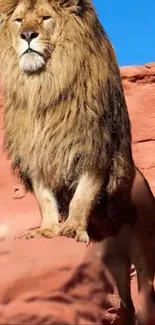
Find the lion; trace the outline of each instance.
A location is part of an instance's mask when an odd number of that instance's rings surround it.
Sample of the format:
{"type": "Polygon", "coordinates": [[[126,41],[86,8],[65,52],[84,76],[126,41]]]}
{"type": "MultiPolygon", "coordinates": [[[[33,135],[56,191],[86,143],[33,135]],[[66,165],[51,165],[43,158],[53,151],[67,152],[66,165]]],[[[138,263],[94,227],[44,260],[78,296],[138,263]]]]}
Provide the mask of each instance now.
{"type": "Polygon", "coordinates": [[[127,193],[132,184],[135,171],[131,148],[131,136],[130,123],[122,86],[120,74],[113,48],[97,17],[91,1],[85,0],[72,0],[68,1],[56,0],[0,0],[0,10],[2,18],[0,33],[1,46],[2,50],[0,56],[0,68],[4,86],[5,107],[4,114],[4,147],[12,161],[12,168],[16,171],[27,189],[33,191],[38,202],[42,218],[41,226],[37,229],[29,231],[25,236],[31,238],[43,236],[48,237],[53,237],[59,234],[69,237],[73,237],[78,241],[89,243],[88,226],[89,220],[100,196],[108,195],[112,196],[117,192],[127,193]],[[58,219],[61,212],[67,219],[60,229],[58,219]]]}
{"type": "MultiPolygon", "coordinates": [[[[101,240],[108,238],[114,238],[114,245],[107,245],[105,239],[105,253],[104,262],[114,274],[126,312],[126,321],[133,325],[133,308],[128,289],[128,279],[125,272],[126,267],[130,264],[130,254],[133,248],[126,246],[122,247],[125,251],[123,255],[115,241],[121,234],[121,227],[135,227],[137,218],[131,203],[131,194],[137,171],[134,164],[131,147],[131,128],[118,65],[114,51],[106,33],[100,23],[94,8],[90,0],[0,0],[0,14],[1,18],[0,37],[1,46],[0,57],[0,69],[4,92],[4,148],[12,162],[12,169],[22,181],[27,191],[32,191],[36,197],[42,218],[40,227],[28,231],[18,237],[27,239],[41,237],[51,238],[60,235],[74,238],[78,241],[87,243],[91,240],[101,240]],[[61,213],[64,217],[64,222],[60,224],[59,219],[61,213]],[[122,268],[122,273],[118,272],[119,264],[122,268]],[[113,272],[114,265],[117,272],[113,272]],[[129,210],[126,216],[127,206],[129,210]]],[[[135,258],[137,263],[145,256],[144,252],[138,252],[135,258]]],[[[144,257],[142,270],[139,266],[139,271],[141,275],[147,266],[144,257]]],[[[136,248],[142,241],[137,230],[136,248]]]]}

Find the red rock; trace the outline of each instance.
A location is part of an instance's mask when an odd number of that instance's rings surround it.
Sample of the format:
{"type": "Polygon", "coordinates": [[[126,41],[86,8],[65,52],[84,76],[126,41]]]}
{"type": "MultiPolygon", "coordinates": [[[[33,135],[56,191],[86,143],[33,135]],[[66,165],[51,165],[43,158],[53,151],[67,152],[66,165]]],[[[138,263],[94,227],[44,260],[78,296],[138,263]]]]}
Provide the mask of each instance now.
{"type": "Polygon", "coordinates": [[[125,67],[121,68],[121,72],[124,89],[129,111],[131,121],[132,125],[133,147],[133,152],[136,165],[137,165],[147,179],[149,183],[154,194],[155,194],[155,122],[154,124],[155,118],[155,63],[151,63],[144,66],[132,67],[125,67]]]}
{"type": "Polygon", "coordinates": [[[113,289],[109,282],[104,270],[101,273],[100,259],[97,255],[92,259],[90,252],[87,256],[88,249],[82,244],[77,244],[74,240],[70,240],[57,238],[53,240],[37,240],[25,242],[26,241],[7,241],[1,244],[0,251],[1,279],[0,277],[0,324],[54,324],[100,324],[103,317],[108,324],[114,321],[117,325],[121,311],[120,303],[117,291],[113,289]]]}
{"type": "MultiPolygon", "coordinates": [[[[73,240],[68,240],[64,238],[50,240],[16,241],[13,239],[16,234],[27,229],[38,225],[40,221],[40,214],[35,199],[29,194],[26,195],[22,187],[17,180],[10,172],[10,164],[3,152],[1,147],[3,135],[2,126],[2,107],[3,105],[1,97],[0,104],[0,236],[1,240],[0,253],[0,324],[86,324],[100,324],[102,319],[103,324],[122,324],[123,320],[121,305],[116,288],[111,287],[107,276],[104,269],[100,272],[100,260],[91,256],[91,249],[87,249],[84,245],[77,243],[73,240]]],[[[134,67],[125,67],[121,68],[122,79],[132,125],[134,160],[147,179],[155,195],[155,111],[155,62],[144,66],[134,67]]],[[[136,278],[132,269],[132,292],[135,304],[138,305],[136,278]]]]}

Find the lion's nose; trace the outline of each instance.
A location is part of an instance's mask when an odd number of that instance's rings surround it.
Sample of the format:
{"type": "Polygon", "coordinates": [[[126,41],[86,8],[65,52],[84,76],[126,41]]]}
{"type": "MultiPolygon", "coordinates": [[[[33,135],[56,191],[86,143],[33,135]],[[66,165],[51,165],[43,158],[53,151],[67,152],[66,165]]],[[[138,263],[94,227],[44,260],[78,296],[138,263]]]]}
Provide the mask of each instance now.
{"type": "Polygon", "coordinates": [[[30,31],[32,30],[28,31],[25,31],[20,34],[20,36],[22,39],[27,41],[28,42],[29,42],[38,37],[39,33],[38,32],[30,31]]]}

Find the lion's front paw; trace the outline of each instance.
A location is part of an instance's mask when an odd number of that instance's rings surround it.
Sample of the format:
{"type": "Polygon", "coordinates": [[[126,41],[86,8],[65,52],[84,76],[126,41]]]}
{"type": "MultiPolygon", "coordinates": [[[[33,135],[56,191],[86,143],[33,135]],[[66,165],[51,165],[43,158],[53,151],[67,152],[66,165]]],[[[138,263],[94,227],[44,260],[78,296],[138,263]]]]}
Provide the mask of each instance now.
{"type": "Polygon", "coordinates": [[[77,230],[76,232],[76,236],[75,237],[76,241],[85,243],[87,246],[89,243],[89,237],[86,231],[82,230],[84,231],[77,230]]]}
{"type": "Polygon", "coordinates": [[[75,241],[86,243],[88,246],[89,242],[89,237],[87,233],[88,232],[79,228],[81,227],[75,227],[73,223],[67,221],[61,226],[60,231],[60,236],[65,236],[69,238],[74,238],[77,240],[75,241]]]}
{"type": "Polygon", "coordinates": [[[28,239],[26,240],[37,238],[52,238],[56,237],[59,233],[59,226],[57,225],[53,225],[53,227],[51,229],[38,227],[39,228],[32,229],[25,232],[17,236],[16,239],[28,239]]]}

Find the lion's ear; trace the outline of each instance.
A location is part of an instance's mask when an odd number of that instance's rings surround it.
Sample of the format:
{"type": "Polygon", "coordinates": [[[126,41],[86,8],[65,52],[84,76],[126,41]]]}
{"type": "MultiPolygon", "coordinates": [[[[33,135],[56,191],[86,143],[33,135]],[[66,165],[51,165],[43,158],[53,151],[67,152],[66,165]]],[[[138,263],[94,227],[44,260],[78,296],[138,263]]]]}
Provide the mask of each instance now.
{"type": "Polygon", "coordinates": [[[81,1],[79,0],[59,0],[60,5],[68,7],[71,6],[76,5],[74,6],[78,6],[81,1]]]}
{"type": "Polygon", "coordinates": [[[19,0],[0,0],[0,15],[3,14],[8,14],[12,13],[19,2],[19,0]]]}
{"type": "Polygon", "coordinates": [[[65,9],[69,8],[67,9],[71,9],[71,11],[76,13],[77,11],[77,13],[81,11],[82,5],[84,0],[58,0],[59,6],[60,7],[65,9]]]}

